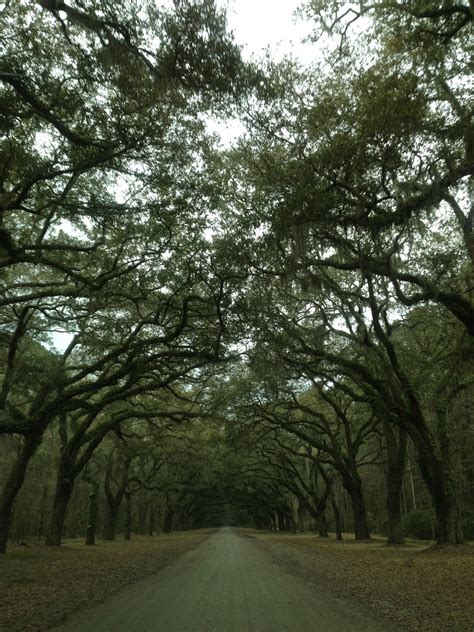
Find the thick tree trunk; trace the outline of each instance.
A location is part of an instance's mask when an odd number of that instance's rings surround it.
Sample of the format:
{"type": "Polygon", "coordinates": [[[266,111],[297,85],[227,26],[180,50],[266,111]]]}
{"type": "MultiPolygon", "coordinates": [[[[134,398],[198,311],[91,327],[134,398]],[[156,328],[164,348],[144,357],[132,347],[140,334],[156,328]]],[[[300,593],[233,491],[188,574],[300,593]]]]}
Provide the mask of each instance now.
{"type": "Polygon", "coordinates": [[[173,524],[174,513],[175,512],[170,509],[168,509],[165,514],[164,520],[163,523],[163,532],[166,533],[170,533],[172,532],[173,524]]]}
{"type": "Polygon", "coordinates": [[[12,468],[5,482],[0,499],[0,554],[5,554],[7,545],[14,503],[17,495],[23,484],[29,462],[35,452],[41,441],[41,436],[34,435],[25,438],[24,443],[12,468]]]}
{"type": "Polygon", "coordinates": [[[190,528],[191,519],[191,515],[189,511],[187,511],[184,515],[181,522],[181,527],[183,531],[188,531],[190,528]]]}
{"type": "Polygon", "coordinates": [[[56,480],[56,487],[49,530],[46,541],[47,546],[60,546],[62,541],[65,519],[68,505],[73,491],[74,481],[70,474],[69,460],[67,454],[63,452],[61,455],[56,480]]]}
{"type": "Polygon", "coordinates": [[[131,540],[131,495],[129,492],[125,492],[125,511],[124,534],[124,540],[131,540]]]}
{"type": "Polygon", "coordinates": [[[65,520],[67,508],[72,494],[72,485],[63,479],[64,480],[58,480],[53,505],[50,527],[46,542],[47,546],[60,546],[62,541],[65,520]]]}
{"type": "Polygon", "coordinates": [[[116,534],[116,529],[118,517],[120,502],[113,502],[112,505],[109,501],[105,514],[103,530],[103,539],[109,541],[115,540],[116,534]]]}
{"type": "Polygon", "coordinates": [[[449,472],[449,455],[440,456],[426,429],[418,427],[411,437],[417,449],[421,473],[431,496],[436,515],[436,538],[439,545],[460,544],[464,542],[461,524],[457,514],[457,507],[449,472]]]}
{"type": "Polygon", "coordinates": [[[286,530],[285,519],[283,512],[279,511],[277,512],[278,526],[278,530],[280,531],[284,531],[286,530]]]}
{"type": "Polygon", "coordinates": [[[305,522],[306,517],[308,513],[304,505],[300,502],[298,505],[297,513],[298,517],[298,530],[302,533],[306,531],[305,522]]]}
{"type": "Polygon", "coordinates": [[[97,520],[97,500],[98,484],[93,481],[90,481],[91,489],[89,495],[88,523],[87,525],[86,532],[85,545],[95,545],[96,526],[97,520]]]}
{"type": "Polygon", "coordinates": [[[138,533],[141,535],[145,535],[146,531],[147,505],[142,497],[139,504],[138,509],[138,516],[137,523],[138,533]]]}
{"type": "Polygon", "coordinates": [[[289,511],[291,515],[292,531],[297,532],[299,531],[298,504],[298,499],[296,495],[292,495],[289,504],[289,511]]]}
{"type": "Polygon", "coordinates": [[[362,481],[357,477],[353,476],[344,478],[344,487],[348,493],[351,501],[354,523],[355,540],[366,540],[370,539],[370,533],[368,524],[368,520],[365,501],[362,488],[362,481]]]}
{"type": "MultiPolygon", "coordinates": [[[[325,485],[325,489],[316,503],[316,507],[318,514],[318,529],[320,537],[329,537],[326,518],[326,510],[328,498],[331,500],[334,510],[335,504],[332,493],[333,485],[333,481],[332,479],[322,465],[316,465],[317,469],[325,485]]],[[[334,512],[336,523],[336,532],[337,538],[342,540],[342,536],[340,526],[340,518],[337,506],[334,512]]],[[[315,482],[318,479],[314,478],[315,482]]]]}
{"type": "Polygon", "coordinates": [[[405,543],[401,519],[401,484],[403,482],[403,475],[401,475],[401,482],[396,472],[390,472],[387,477],[387,497],[386,501],[388,522],[387,529],[387,544],[392,545],[399,545],[405,543]]]}
{"type": "Polygon", "coordinates": [[[149,536],[153,536],[155,532],[155,508],[151,506],[150,508],[149,515],[149,521],[148,534],[149,536]]]}
{"type": "MultiPolygon", "coordinates": [[[[46,481],[43,486],[42,498],[41,499],[40,512],[38,528],[37,532],[39,541],[41,540],[44,534],[45,512],[45,508],[48,491],[48,485],[46,481]]],[[[47,476],[46,479],[47,482],[47,476]]]]}
{"type": "Polygon", "coordinates": [[[320,537],[328,537],[328,532],[326,518],[326,511],[327,499],[330,492],[330,488],[328,483],[326,483],[326,489],[322,495],[319,499],[316,507],[318,515],[318,531],[320,537]]]}
{"type": "Polygon", "coordinates": [[[331,493],[331,502],[333,510],[335,522],[336,540],[341,541],[343,540],[342,534],[342,530],[341,517],[339,509],[335,500],[331,493]]]}
{"type": "Polygon", "coordinates": [[[319,537],[325,538],[329,536],[328,532],[326,518],[324,513],[321,513],[319,519],[318,523],[318,527],[319,537]]]}
{"type": "Polygon", "coordinates": [[[107,503],[107,507],[105,517],[103,531],[103,540],[115,540],[118,516],[121,503],[126,491],[128,482],[128,470],[131,459],[129,457],[124,461],[120,485],[114,494],[111,486],[111,479],[113,464],[112,457],[107,468],[104,483],[104,490],[107,503]]]}
{"type": "Polygon", "coordinates": [[[367,540],[371,538],[370,533],[367,516],[366,508],[364,503],[360,502],[360,498],[358,496],[355,498],[351,498],[353,506],[354,518],[354,524],[355,540],[367,540]]]}
{"type": "Polygon", "coordinates": [[[401,520],[401,504],[406,457],[407,443],[407,437],[406,432],[400,429],[398,433],[398,440],[395,433],[395,429],[387,423],[383,423],[383,427],[386,441],[387,455],[387,474],[386,472],[387,492],[386,502],[388,523],[387,544],[392,545],[404,544],[404,538],[401,520]]]}
{"type": "MultiPolygon", "coordinates": [[[[163,515],[163,511],[161,507],[158,507],[158,508],[155,513],[155,531],[156,535],[161,535],[162,529],[163,515]]],[[[203,518],[199,518],[200,521],[203,518]]]]}
{"type": "Polygon", "coordinates": [[[438,544],[442,545],[449,544],[460,544],[464,542],[461,524],[458,518],[455,499],[448,473],[438,459],[433,459],[431,470],[431,487],[430,491],[432,498],[436,514],[436,536],[438,544]]]}

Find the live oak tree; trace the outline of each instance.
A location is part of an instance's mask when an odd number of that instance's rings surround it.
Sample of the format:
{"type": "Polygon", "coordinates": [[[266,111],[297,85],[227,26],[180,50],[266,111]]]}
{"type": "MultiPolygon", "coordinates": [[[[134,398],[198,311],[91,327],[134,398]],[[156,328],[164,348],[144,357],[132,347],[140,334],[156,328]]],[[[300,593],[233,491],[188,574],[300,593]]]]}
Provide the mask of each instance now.
{"type": "MultiPolygon", "coordinates": [[[[413,3],[375,3],[309,2],[306,14],[315,20],[315,37],[325,29],[337,44],[322,63],[315,63],[310,72],[291,62],[269,65],[268,90],[272,97],[243,112],[248,132],[226,155],[220,171],[231,203],[226,215],[242,253],[239,257],[255,280],[256,304],[265,294],[267,311],[256,308],[254,335],[258,340],[265,322],[267,331],[297,332],[304,317],[309,325],[296,334],[297,346],[288,356],[306,356],[300,364],[323,369],[331,380],[350,380],[363,392],[383,427],[389,456],[392,514],[396,513],[403,474],[406,432],[418,447],[421,466],[437,512],[439,542],[455,542],[461,539],[449,471],[450,456],[441,426],[426,407],[420,390],[413,388],[413,378],[399,360],[399,339],[392,339],[397,322],[413,309],[436,304],[443,324],[434,334],[443,338],[443,327],[454,317],[470,337],[474,331],[472,295],[472,206],[469,200],[473,164],[471,115],[465,86],[469,73],[469,42],[472,4],[429,2],[419,8],[413,3]],[[335,337],[341,341],[353,339],[355,356],[347,358],[347,344],[332,346],[335,337]],[[286,298],[280,298],[266,288],[287,285],[286,298]],[[300,313],[292,316],[293,295],[299,296],[300,313]],[[350,37],[351,28],[358,28],[357,37],[350,37]],[[351,26],[362,15],[366,20],[351,26]]],[[[470,368],[463,362],[463,383],[469,382],[470,368]]],[[[277,352],[282,343],[274,335],[277,352]]]]}
{"type": "Polygon", "coordinates": [[[199,238],[205,221],[200,208],[206,197],[198,184],[205,171],[204,110],[218,109],[248,84],[238,51],[225,29],[225,18],[212,3],[179,3],[172,12],[128,3],[126,8],[107,2],[87,7],[58,2],[7,5],[1,17],[6,45],[2,59],[2,119],[4,127],[1,220],[3,283],[2,311],[7,361],[3,381],[1,432],[23,435],[23,446],[3,489],[1,547],[4,551],[12,505],[24,478],[26,468],[51,420],[69,414],[89,425],[105,407],[153,387],[161,388],[204,363],[217,361],[224,327],[221,301],[226,283],[221,277],[214,288],[199,238]],[[71,343],[44,371],[45,377],[19,402],[14,382],[20,368],[19,359],[28,340],[46,342],[53,331],[69,333],[71,343]]]}
{"type": "MultiPolygon", "coordinates": [[[[378,421],[368,409],[366,399],[354,389],[338,390],[337,378],[321,377],[297,357],[287,355],[288,348],[280,351],[286,355],[289,366],[293,365],[291,372],[285,380],[271,385],[272,377],[267,375],[266,379],[269,390],[267,395],[255,395],[250,401],[247,413],[253,412],[257,421],[278,431],[283,436],[296,436],[300,441],[304,456],[311,462],[318,465],[318,471],[322,474],[322,466],[328,465],[338,473],[351,500],[354,520],[355,538],[363,541],[370,537],[366,506],[359,469],[373,458],[372,449],[367,448],[367,442],[376,429],[378,421]]],[[[324,532],[325,511],[330,491],[329,480],[323,476],[326,497],[318,498],[313,490],[314,509],[307,508],[323,525],[320,531],[324,532]]],[[[290,455],[295,455],[295,449],[291,445],[287,449],[290,455]]]]}
{"type": "MultiPolygon", "coordinates": [[[[227,519],[264,528],[303,528],[311,515],[324,535],[329,504],[337,521],[342,499],[352,498],[357,538],[369,536],[367,497],[373,506],[372,473],[383,469],[386,509],[388,542],[403,542],[401,518],[407,457],[425,483],[436,518],[439,543],[462,542],[461,524],[472,503],[467,488],[472,479],[471,450],[473,295],[472,118],[468,89],[473,2],[432,0],[426,2],[309,0],[301,10],[328,51],[306,68],[290,60],[243,64],[223,14],[211,0],[175,2],[171,8],[140,2],[42,0],[7,4],[2,12],[0,218],[0,433],[4,437],[0,507],[0,549],[4,552],[14,503],[31,465],[56,484],[48,540],[60,544],[67,510],[80,497],[82,515],[90,492],[89,537],[103,520],[101,500],[108,508],[107,538],[124,514],[126,534],[218,524],[227,519]],[[208,130],[208,117],[238,117],[246,130],[232,146],[222,147],[208,130]],[[68,342],[55,350],[59,335],[68,342]]],[[[44,533],[48,492],[44,484],[39,532],[44,533]]]]}

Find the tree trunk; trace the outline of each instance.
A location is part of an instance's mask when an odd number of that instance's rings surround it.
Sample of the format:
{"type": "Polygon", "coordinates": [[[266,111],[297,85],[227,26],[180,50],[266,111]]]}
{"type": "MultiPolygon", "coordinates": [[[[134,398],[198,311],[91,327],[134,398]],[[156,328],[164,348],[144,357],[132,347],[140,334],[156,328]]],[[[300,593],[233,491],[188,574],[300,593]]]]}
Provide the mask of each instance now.
{"type": "Polygon", "coordinates": [[[67,508],[72,494],[72,486],[67,480],[58,480],[55,494],[51,519],[50,528],[47,538],[46,544],[49,546],[60,546],[62,541],[65,520],[67,508]]]}
{"type": "Polygon", "coordinates": [[[112,457],[106,472],[104,483],[104,490],[107,503],[107,506],[103,530],[103,540],[115,540],[117,521],[121,502],[126,492],[128,481],[128,470],[131,459],[130,457],[124,460],[120,484],[115,493],[112,492],[111,479],[113,463],[112,457]]]}
{"type": "Polygon", "coordinates": [[[26,437],[16,460],[4,485],[0,499],[0,554],[5,554],[7,545],[14,503],[15,499],[23,484],[29,462],[35,452],[41,441],[41,436],[32,435],[26,437]]]}
{"type": "Polygon", "coordinates": [[[331,502],[333,510],[335,522],[336,540],[341,541],[343,540],[342,533],[341,515],[337,504],[331,493],[331,502]]]}
{"type": "Polygon", "coordinates": [[[383,426],[386,441],[387,455],[387,471],[386,475],[387,491],[386,501],[388,524],[387,544],[392,545],[402,544],[405,542],[403,532],[401,520],[401,506],[403,483],[405,468],[407,445],[407,436],[405,430],[399,429],[398,440],[395,433],[395,429],[390,424],[385,422],[383,426]]]}
{"type": "Polygon", "coordinates": [[[319,519],[318,523],[318,527],[319,537],[325,538],[329,536],[328,532],[326,519],[325,514],[326,513],[321,513],[319,519]]]}
{"type": "Polygon", "coordinates": [[[436,516],[436,538],[439,545],[460,544],[464,542],[461,523],[457,515],[457,508],[449,471],[449,457],[445,455],[438,455],[438,450],[434,445],[426,429],[420,425],[411,437],[418,451],[420,470],[431,496],[436,516]]]}
{"type": "Polygon", "coordinates": [[[124,540],[131,540],[131,496],[130,492],[125,492],[125,511],[124,534],[124,540]]]}
{"type": "Polygon", "coordinates": [[[69,457],[64,451],[60,457],[56,481],[56,487],[53,505],[49,532],[45,543],[49,546],[60,546],[62,541],[65,519],[68,505],[73,491],[74,481],[70,474],[69,457]]]}
{"type": "Polygon", "coordinates": [[[387,544],[392,545],[399,545],[405,543],[401,519],[401,497],[403,478],[403,474],[392,471],[387,474],[387,496],[386,500],[388,524],[387,527],[388,531],[387,536],[387,544]]]}
{"type": "Polygon", "coordinates": [[[103,532],[103,539],[109,541],[115,540],[118,515],[120,504],[120,502],[115,502],[111,503],[109,502],[106,509],[104,521],[103,532]]]}
{"type": "Polygon", "coordinates": [[[436,536],[438,544],[442,545],[451,544],[462,544],[464,540],[461,525],[457,515],[455,499],[449,479],[449,475],[446,471],[442,462],[438,459],[434,458],[432,461],[431,472],[431,487],[430,491],[432,498],[436,514],[436,536]]]}
{"type": "MultiPolygon", "coordinates": [[[[408,470],[410,481],[410,488],[412,500],[412,509],[415,510],[417,509],[417,506],[415,490],[413,476],[413,470],[410,461],[409,456],[407,453],[408,470]]],[[[408,512],[408,507],[407,509],[407,514],[408,512]]]]}
{"type": "Polygon", "coordinates": [[[308,513],[304,505],[300,502],[298,505],[297,513],[298,517],[298,530],[302,533],[306,531],[305,523],[305,519],[308,513]]]}
{"type": "Polygon", "coordinates": [[[282,511],[279,510],[277,513],[278,525],[278,531],[285,531],[286,529],[285,521],[285,517],[282,511]]]}
{"type": "Polygon", "coordinates": [[[146,532],[147,503],[146,504],[142,493],[138,508],[138,516],[137,523],[138,533],[143,536],[146,532]]]}
{"type": "Polygon", "coordinates": [[[85,545],[95,545],[95,540],[97,517],[97,500],[98,484],[94,481],[90,480],[91,489],[89,495],[88,523],[86,531],[85,545]]]}
{"type": "Polygon", "coordinates": [[[278,514],[275,512],[273,515],[273,520],[274,530],[278,532],[280,530],[278,514]]]}
{"type": "Polygon", "coordinates": [[[165,514],[163,525],[163,532],[166,533],[171,533],[173,524],[174,511],[168,509],[165,514]]]}
{"type": "MultiPolygon", "coordinates": [[[[42,499],[41,497],[40,512],[38,530],[37,529],[38,539],[41,540],[43,536],[45,518],[45,507],[48,491],[48,484],[49,483],[45,482],[43,486],[42,499]]],[[[46,482],[49,479],[46,477],[46,482]]]]}
{"type": "Polygon", "coordinates": [[[355,476],[344,478],[344,487],[348,493],[351,501],[354,521],[354,531],[356,540],[366,540],[370,539],[370,535],[365,500],[363,495],[362,484],[360,478],[355,476]]]}
{"type": "MultiPolygon", "coordinates": [[[[317,470],[325,484],[325,488],[316,503],[316,509],[319,517],[317,522],[319,534],[320,537],[327,537],[329,536],[327,527],[326,514],[327,501],[329,497],[334,507],[335,504],[332,493],[333,485],[333,480],[325,469],[323,465],[316,464],[317,470]]],[[[342,535],[340,533],[340,524],[339,513],[337,510],[337,517],[335,511],[336,525],[336,533],[339,528],[339,534],[341,537],[336,539],[342,539],[342,535]]],[[[317,479],[314,475],[314,488],[316,492],[316,485],[317,479]]]]}
{"type": "MultiPolygon", "coordinates": [[[[163,515],[163,511],[162,509],[159,505],[155,513],[155,531],[156,535],[161,535],[162,529],[163,515]]],[[[199,518],[200,522],[203,518],[199,518]]]]}
{"type": "Polygon", "coordinates": [[[153,536],[155,531],[155,508],[152,506],[150,506],[149,517],[149,523],[148,534],[149,536],[153,536]]]}
{"type": "Polygon", "coordinates": [[[326,489],[318,500],[316,504],[316,508],[318,516],[317,522],[318,524],[318,531],[320,537],[328,537],[328,534],[326,518],[326,511],[327,499],[329,495],[330,491],[330,486],[326,481],[326,489]]]}

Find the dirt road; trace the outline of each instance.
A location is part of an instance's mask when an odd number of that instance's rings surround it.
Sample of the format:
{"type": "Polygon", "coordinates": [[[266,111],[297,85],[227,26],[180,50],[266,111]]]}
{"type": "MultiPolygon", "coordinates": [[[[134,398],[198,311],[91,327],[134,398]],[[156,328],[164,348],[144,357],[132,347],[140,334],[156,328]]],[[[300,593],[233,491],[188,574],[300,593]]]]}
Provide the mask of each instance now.
{"type": "Polygon", "coordinates": [[[250,538],[241,536],[229,528],[223,528],[195,549],[185,554],[173,564],[156,575],[131,585],[103,603],[78,614],[61,627],[55,628],[56,632],[298,632],[389,632],[388,625],[369,620],[362,607],[357,609],[322,592],[318,593],[302,580],[287,573],[269,559],[250,538]]]}

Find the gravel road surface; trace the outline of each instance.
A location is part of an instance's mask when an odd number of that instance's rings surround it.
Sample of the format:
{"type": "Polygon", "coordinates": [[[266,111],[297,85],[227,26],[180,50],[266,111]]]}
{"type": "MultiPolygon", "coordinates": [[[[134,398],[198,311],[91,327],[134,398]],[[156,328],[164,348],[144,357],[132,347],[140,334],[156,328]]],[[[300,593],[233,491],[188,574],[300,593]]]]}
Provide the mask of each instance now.
{"type": "Polygon", "coordinates": [[[174,563],[159,573],[131,585],[100,604],[78,613],[61,626],[53,629],[57,632],[389,632],[387,625],[371,620],[366,616],[363,604],[358,608],[317,589],[285,571],[273,562],[256,546],[251,537],[240,536],[230,528],[223,528],[195,549],[186,553],[174,563]]]}

